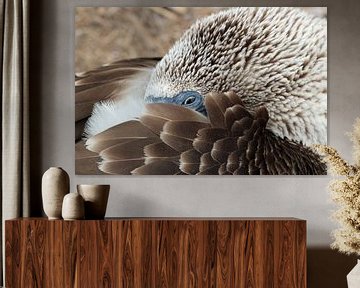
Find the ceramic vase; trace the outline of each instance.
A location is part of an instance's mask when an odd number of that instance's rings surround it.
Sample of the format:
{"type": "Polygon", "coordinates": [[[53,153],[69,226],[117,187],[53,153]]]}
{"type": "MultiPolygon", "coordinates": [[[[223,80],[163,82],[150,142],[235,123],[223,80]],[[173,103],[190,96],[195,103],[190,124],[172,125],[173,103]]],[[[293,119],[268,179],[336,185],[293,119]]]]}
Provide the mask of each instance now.
{"type": "Polygon", "coordinates": [[[64,220],[77,220],[84,219],[85,214],[84,207],[84,201],[81,195],[75,192],[76,193],[70,193],[64,196],[62,207],[62,216],[64,220]]]}
{"type": "Polygon", "coordinates": [[[49,219],[61,219],[62,205],[63,199],[65,195],[69,193],[69,176],[66,171],[59,167],[51,167],[43,174],[42,181],[42,192],[43,208],[45,212],[49,219]]]}
{"type": "Polygon", "coordinates": [[[78,193],[82,196],[85,202],[85,219],[103,219],[105,216],[108,199],[110,187],[110,185],[94,185],[82,184],[77,186],[78,193]]]}
{"type": "Polygon", "coordinates": [[[358,259],[357,264],[350,272],[347,276],[347,278],[348,288],[359,288],[360,286],[360,259],[359,261],[358,259]]]}

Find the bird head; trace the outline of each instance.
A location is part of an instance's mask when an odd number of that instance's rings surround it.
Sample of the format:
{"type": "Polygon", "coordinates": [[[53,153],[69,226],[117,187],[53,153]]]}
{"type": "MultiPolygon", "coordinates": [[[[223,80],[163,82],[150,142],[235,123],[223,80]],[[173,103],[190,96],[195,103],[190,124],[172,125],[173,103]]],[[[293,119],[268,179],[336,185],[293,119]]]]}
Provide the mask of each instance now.
{"type": "Polygon", "coordinates": [[[327,75],[326,20],[315,17],[294,8],[234,8],[220,12],[199,20],[187,30],[162,59],[153,70],[145,92],[145,103],[171,103],[187,107],[206,115],[204,100],[205,95],[210,92],[235,91],[249,111],[255,111],[260,107],[266,106],[270,118],[267,127],[279,136],[306,144],[326,143],[327,75]]]}

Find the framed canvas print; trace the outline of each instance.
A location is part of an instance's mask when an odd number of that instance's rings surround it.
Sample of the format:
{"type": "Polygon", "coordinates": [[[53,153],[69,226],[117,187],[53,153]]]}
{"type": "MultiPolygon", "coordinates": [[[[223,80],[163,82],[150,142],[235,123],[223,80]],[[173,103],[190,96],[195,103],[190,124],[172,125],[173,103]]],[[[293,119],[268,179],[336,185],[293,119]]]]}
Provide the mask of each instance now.
{"type": "Polygon", "coordinates": [[[327,31],[326,8],[255,7],[77,7],[75,13],[76,17],[75,46],[75,126],[76,174],[163,175],[318,175],[327,173],[320,156],[311,148],[315,144],[327,144],[327,31]]]}

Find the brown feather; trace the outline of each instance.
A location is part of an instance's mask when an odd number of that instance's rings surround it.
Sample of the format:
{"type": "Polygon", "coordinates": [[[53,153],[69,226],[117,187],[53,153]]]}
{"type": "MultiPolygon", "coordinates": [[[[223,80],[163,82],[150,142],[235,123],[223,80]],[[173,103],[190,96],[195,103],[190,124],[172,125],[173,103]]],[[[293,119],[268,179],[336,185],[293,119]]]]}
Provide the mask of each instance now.
{"type": "Polygon", "coordinates": [[[157,161],[139,167],[133,170],[132,173],[134,175],[171,175],[180,174],[181,172],[178,164],[170,161],[157,161]]]}
{"type": "Polygon", "coordinates": [[[134,159],[132,160],[124,160],[106,161],[102,161],[99,166],[99,169],[105,173],[110,174],[130,175],[131,171],[144,164],[144,160],[142,159],[134,159]]]}
{"type": "Polygon", "coordinates": [[[159,142],[159,138],[147,138],[143,139],[138,139],[128,142],[112,146],[100,152],[100,156],[105,160],[120,160],[135,159],[139,159],[145,157],[144,152],[144,146],[158,142],[159,142]]]}
{"type": "Polygon", "coordinates": [[[180,170],[186,175],[196,175],[199,171],[199,164],[197,163],[180,163],[180,170]]]}
{"type": "Polygon", "coordinates": [[[94,152],[99,153],[104,150],[108,148],[113,146],[122,144],[127,143],[133,141],[137,139],[142,139],[140,138],[116,138],[112,139],[94,142],[91,145],[91,147],[87,146],[88,147],[89,147],[88,149],[94,152]]]}
{"type": "Polygon", "coordinates": [[[193,121],[207,123],[209,122],[207,118],[201,114],[193,110],[185,108],[181,106],[172,104],[159,103],[157,104],[147,104],[145,108],[145,114],[147,114],[168,120],[174,120],[193,121]]]}
{"type": "Polygon", "coordinates": [[[219,128],[226,128],[225,125],[225,120],[223,111],[221,110],[216,101],[215,98],[219,94],[215,93],[210,93],[206,95],[205,100],[205,104],[208,115],[208,117],[212,126],[212,127],[219,128]]]}
{"type": "Polygon", "coordinates": [[[83,140],[80,141],[75,144],[76,159],[92,157],[97,156],[95,157],[99,157],[98,153],[95,153],[87,149],[86,148],[83,140]]]}
{"type": "Polygon", "coordinates": [[[269,116],[268,112],[265,106],[263,106],[259,108],[255,111],[255,118],[260,119],[265,119],[267,122],[269,118],[269,116]]]}
{"type": "Polygon", "coordinates": [[[88,102],[89,103],[85,102],[86,103],[76,103],[75,106],[75,122],[85,119],[91,115],[94,103],[88,102]]]}
{"type": "Polygon", "coordinates": [[[198,173],[197,175],[218,175],[219,173],[219,169],[220,165],[215,165],[217,166],[213,166],[206,169],[198,173]]]}
{"type": "Polygon", "coordinates": [[[220,128],[205,128],[200,130],[199,129],[197,138],[203,140],[209,141],[210,142],[214,142],[218,140],[226,137],[229,135],[227,130],[220,128]]]}
{"type": "Polygon", "coordinates": [[[213,148],[213,149],[227,152],[231,152],[237,149],[237,139],[232,137],[228,137],[226,138],[220,139],[215,142],[213,148]]]}
{"type": "Polygon", "coordinates": [[[239,151],[235,150],[236,151],[231,152],[228,157],[227,161],[226,170],[230,172],[230,173],[234,173],[235,170],[239,168],[240,157],[241,155],[239,151]]]}
{"type": "Polygon", "coordinates": [[[123,79],[138,73],[139,71],[142,72],[147,69],[155,67],[160,58],[135,58],[133,59],[122,60],[105,65],[84,73],[77,73],[75,78],[76,86],[92,83],[102,83],[106,82],[115,81],[119,79],[123,79]]]}
{"type": "Polygon", "coordinates": [[[185,173],[190,175],[194,175],[199,172],[200,161],[201,155],[200,153],[193,149],[192,149],[182,153],[180,159],[180,170],[185,173]]]}
{"type": "Polygon", "coordinates": [[[84,143],[83,141],[80,141],[75,144],[76,157],[75,160],[75,172],[77,175],[82,174],[104,174],[99,169],[97,164],[101,159],[98,154],[90,151],[85,148],[84,143]]]}
{"type": "Polygon", "coordinates": [[[238,137],[242,136],[251,128],[253,120],[252,119],[248,117],[244,117],[244,118],[235,121],[231,126],[231,132],[232,136],[234,136],[238,137]]]}
{"type": "Polygon", "coordinates": [[[98,155],[96,156],[84,158],[76,158],[75,161],[75,174],[78,175],[100,175],[105,173],[99,169],[98,164],[101,160],[101,159],[98,155]]]}
{"type": "Polygon", "coordinates": [[[76,81],[76,85],[80,87],[85,85],[92,85],[92,87],[95,87],[91,84],[97,83],[96,84],[100,85],[105,84],[111,82],[120,82],[127,79],[131,78],[134,74],[145,71],[145,69],[141,69],[132,67],[125,68],[121,67],[120,68],[114,67],[112,69],[104,70],[97,70],[91,73],[88,73],[85,78],[84,75],[79,79],[76,81]]]}
{"type": "Polygon", "coordinates": [[[211,153],[205,153],[204,155],[203,153],[200,159],[200,164],[199,171],[202,172],[209,169],[210,168],[215,166],[219,166],[220,163],[213,158],[211,157],[211,153]]]}
{"type": "Polygon", "coordinates": [[[142,124],[150,129],[154,133],[158,135],[160,135],[161,132],[163,127],[167,120],[166,119],[151,115],[147,114],[140,116],[140,120],[142,124]]]}
{"type": "Polygon", "coordinates": [[[87,149],[97,152],[101,149],[105,149],[104,144],[106,142],[112,145],[114,141],[109,141],[119,139],[120,143],[122,140],[120,139],[139,138],[139,139],[146,138],[152,138],[157,136],[150,129],[146,127],[140,122],[135,120],[131,120],[117,125],[110,128],[100,133],[95,135],[87,140],[86,143],[87,149]]]}
{"type": "Polygon", "coordinates": [[[148,145],[144,148],[144,153],[146,157],[172,157],[179,156],[179,152],[175,150],[169,146],[162,142],[161,143],[157,143],[148,145]]]}
{"type": "Polygon", "coordinates": [[[177,151],[173,149],[169,146],[162,142],[158,143],[152,144],[145,146],[144,151],[145,157],[145,164],[149,164],[153,162],[156,162],[161,160],[173,162],[178,162],[180,156],[178,151],[177,151]]]}
{"type": "Polygon", "coordinates": [[[116,95],[120,94],[122,89],[126,88],[126,82],[120,81],[114,81],[116,82],[104,83],[106,84],[93,83],[85,85],[80,86],[76,86],[76,104],[88,102],[95,103],[99,101],[99,98],[101,98],[101,101],[111,98],[116,95]]]}
{"type": "Polygon", "coordinates": [[[201,129],[198,131],[198,135],[195,139],[193,143],[193,147],[198,151],[202,153],[210,152],[213,146],[213,143],[217,141],[219,139],[221,139],[228,136],[228,132],[224,129],[220,128],[203,128],[205,129],[201,129]]]}
{"type": "Polygon", "coordinates": [[[75,141],[76,143],[82,139],[82,136],[86,122],[86,119],[82,119],[84,120],[76,121],[75,126],[75,141]]]}
{"type": "Polygon", "coordinates": [[[218,170],[218,174],[221,175],[230,175],[232,174],[228,171],[227,171],[226,167],[226,163],[222,163],[224,164],[221,164],[218,170]]]}
{"type": "Polygon", "coordinates": [[[179,156],[177,155],[178,156],[168,157],[146,157],[144,163],[146,165],[154,162],[165,161],[176,163],[179,163],[179,156]]]}
{"type": "Polygon", "coordinates": [[[209,121],[202,115],[194,111],[180,106],[169,104],[165,104],[147,104],[145,107],[145,113],[140,117],[140,121],[147,127],[155,133],[159,135],[163,129],[164,124],[169,121],[173,120],[174,121],[185,120],[185,121],[205,123],[209,121]]]}
{"type": "Polygon", "coordinates": [[[167,121],[163,128],[163,132],[169,134],[187,139],[192,140],[196,137],[199,130],[201,129],[208,128],[209,124],[201,122],[189,121],[167,121]]]}
{"type": "Polygon", "coordinates": [[[210,152],[213,146],[213,144],[214,143],[210,142],[196,138],[193,142],[193,146],[197,151],[201,153],[205,153],[210,152]]]}
{"type": "Polygon", "coordinates": [[[236,138],[226,138],[218,140],[214,143],[213,149],[211,151],[211,155],[214,159],[220,163],[225,163],[230,153],[236,149],[237,149],[237,142],[236,138]]]}
{"type": "Polygon", "coordinates": [[[182,153],[181,152],[180,159],[181,163],[195,163],[200,164],[200,159],[202,155],[197,151],[193,149],[191,149],[186,151],[182,153]]]}
{"type": "Polygon", "coordinates": [[[193,141],[185,138],[172,135],[162,132],[160,135],[161,140],[168,145],[177,151],[182,152],[183,152],[192,148],[193,147],[192,142],[193,141]]]}
{"type": "Polygon", "coordinates": [[[226,127],[230,130],[233,124],[236,120],[241,120],[245,118],[252,119],[254,118],[252,116],[243,106],[237,105],[227,109],[225,113],[225,117],[226,127]]]}
{"type": "Polygon", "coordinates": [[[241,105],[242,106],[243,106],[243,102],[242,102],[240,97],[233,91],[228,91],[230,92],[226,92],[222,94],[227,97],[231,103],[231,106],[235,106],[237,104],[241,105]]]}

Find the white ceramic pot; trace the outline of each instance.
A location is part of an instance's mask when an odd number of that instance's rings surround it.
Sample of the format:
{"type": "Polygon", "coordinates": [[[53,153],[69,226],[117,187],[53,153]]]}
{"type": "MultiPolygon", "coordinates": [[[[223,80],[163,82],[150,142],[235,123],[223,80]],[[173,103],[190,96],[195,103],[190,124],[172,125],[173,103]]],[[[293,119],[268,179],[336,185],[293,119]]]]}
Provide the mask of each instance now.
{"type": "Polygon", "coordinates": [[[63,200],[62,211],[62,216],[64,220],[77,220],[84,219],[85,214],[84,207],[84,201],[81,195],[75,192],[76,193],[70,193],[66,195],[65,196],[63,200]]]}
{"type": "Polygon", "coordinates": [[[85,184],[77,185],[78,193],[82,196],[85,202],[85,219],[102,219],[105,217],[108,199],[110,187],[110,185],[99,185],[85,184]]]}
{"type": "Polygon", "coordinates": [[[359,261],[358,259],[357,264],[350,272],[347,276],[347,278],[348,288],[359,288],[360,286],[360,259],[359,261]]]}
{"type": "Polygon", "coordinates": [[[51,167],[43,174],[42,181],[42,192],[43,208],[45,212],[49,219],[61,219],[62,205],[63,199],[65,195],[69,193],[69,182],[70,184],[69,176],[66,171],[59,167],[51,167]]]}

